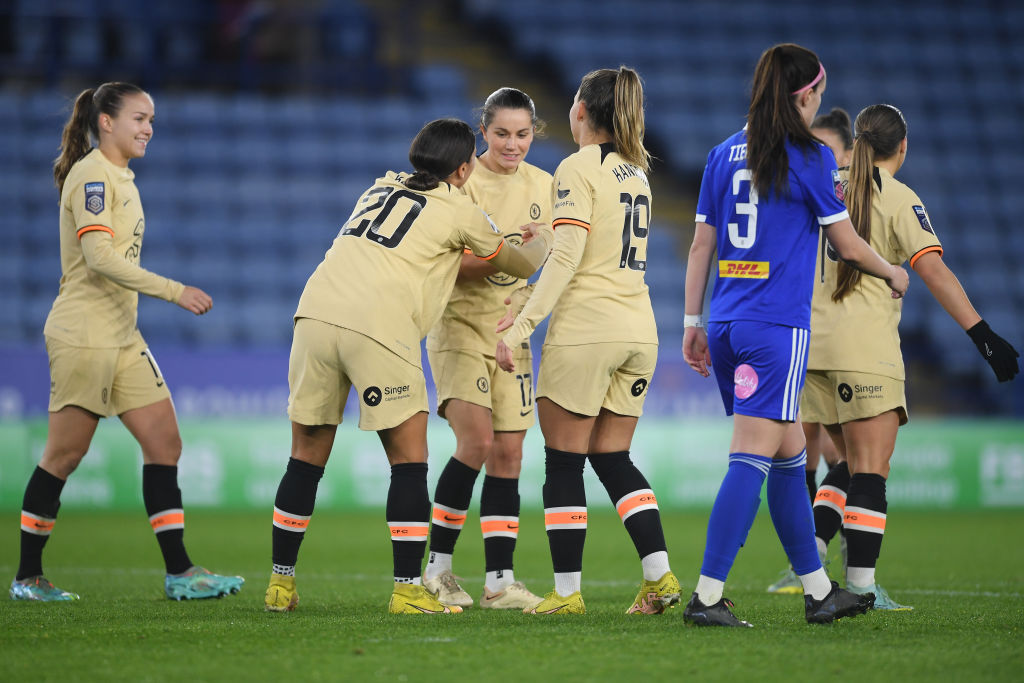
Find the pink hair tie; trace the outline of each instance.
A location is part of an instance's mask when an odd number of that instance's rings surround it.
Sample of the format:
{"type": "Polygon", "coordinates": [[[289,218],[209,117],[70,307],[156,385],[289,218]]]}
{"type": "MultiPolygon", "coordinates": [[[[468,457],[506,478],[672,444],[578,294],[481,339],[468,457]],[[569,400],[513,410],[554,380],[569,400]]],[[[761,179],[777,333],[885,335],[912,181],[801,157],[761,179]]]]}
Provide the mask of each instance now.
{"type": "Polygon", "coordinates": [[[825,75],[825,70],[823,64],[819,63],[819,71],[815,78],[809,83],[807,85],[792,92],[791,95],[798,95],[806,91],[811,89],[819,83],[825,75]]]}

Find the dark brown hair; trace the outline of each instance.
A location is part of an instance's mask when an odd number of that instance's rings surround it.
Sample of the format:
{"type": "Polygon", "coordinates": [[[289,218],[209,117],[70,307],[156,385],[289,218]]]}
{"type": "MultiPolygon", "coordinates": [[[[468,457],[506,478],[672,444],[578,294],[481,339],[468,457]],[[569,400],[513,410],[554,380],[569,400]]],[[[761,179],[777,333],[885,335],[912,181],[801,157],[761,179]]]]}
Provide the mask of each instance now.
{"type": "MultiPolygon", "coordinates": [[[[858,114],[855,124],[856,131],[845,199],[853,225],[858,235],[870,244],[871,236],[871,206],[874,189],[872,185],[876,159],[880,160],[889,159],[898,152],[901,141],[907,136],[907,124],[900,110],[889,104],[878,104],[866,107],[858,114]]],[[[845,298],[860,282],[862,273],[840,260],[837,271],[837,284],[832,296],[833,301],[838,302],[845,298]]]]}
{"type": "Polygon", "coordinates": [[[116,117],[122,107],[125,96],[137,94],[147,94],[142,89],[135,85],[123,82],[107,82],[94,89],[86,89],[77,96],[70,116],[63,129],[59,156],[54,160],[53,167],[54,180],[58,191],[62,192],[65,180],[73,165],[91,150],[93,141],[99,142],[99,131],[98,120],[101,113],[116,117]]]}
{"type": "Polygon", "coordinates": [[[403,181],[406,186],[413,190],[424,191],[436,188],[442,180],[448,177],[463,163],[470,162],[475,152],[475,135],[471,127],[462,120],[451,118],[433,120],[422,128],[411,143],[409,154],[409,159],[416,172],[403,181]]]}
{"type": "Polygon", "coordinates": [[[579,90],[579,99],[586,104],[587,115],[595,130],[611,133],[617,153],[630,163],[640,168],[646,173],[650,170],[651,156],[644,146],[645,127],[642,83],[638,73],[629,67],[621,66],[617,70],[603,69],[590,72],[582,80],[579,90]]]}
{"type": "Polygon", "coordinates": [[[851,124],[850,116],[843,108],[835,107],[827,114],[823,114],[816,117],[812,123],[811,127],[812,131],[816,128],[829,130],[835,133],[843,144],[843,148],[848,151],[852,149],[854,141],[851,124]]]}
{"type": "MultiPolygon", "coordinates": [[[[766,196],[773,192],[782,195],[788,192],[789,161],[785,145],[787,140],[800,147],[810,148],[817,141],[802,118],[796,106],[794,92],[808,85],[819,73],[821,65],[815,53],[798,45],[786,43],[770,47],[761,55],[755,70],[751,100],[747,118],[747,166],[751,173],[753,186],[759,195],[766,196]]],[[[820,82],[814,85],[815,90],[821,87],[820,82]]]]}
{"type": "Polygon", "coordinates": [[[485,130],[489,128],[492,123],[497,111],[504,109],[525,110],[529,112],[535,136],[542,136],[546,122],[538,118],[533,100],[523,91],[510,87],[502,87],[489,95],[480,110],[480,126],[485,130]]]}

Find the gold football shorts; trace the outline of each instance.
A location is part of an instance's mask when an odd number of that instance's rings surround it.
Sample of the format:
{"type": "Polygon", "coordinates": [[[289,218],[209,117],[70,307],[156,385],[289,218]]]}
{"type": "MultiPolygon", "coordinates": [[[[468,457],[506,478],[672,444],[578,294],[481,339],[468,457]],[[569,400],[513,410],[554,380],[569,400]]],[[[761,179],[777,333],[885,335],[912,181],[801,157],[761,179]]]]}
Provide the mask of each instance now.
{"type": "Polygon", "coordinates": [[[119,348],[90,348],[73,346],[49,337],[45,340],[49,360],[51,383],[49,411],[56,412],[68,405],[78,406],[103,417],[117,415],[170,398],[170,393],[155,359],[140,334],[136,333],[136,338],[127,346],[119,348]]]}
{"type": "Polygon", "coordinates": [[[289,394],[288,415],[292,421],[305,425],[341,424],[350,388],[355,388],[360,410],[359,429],[376,431],[396,427],[416,413],[428,411],[425,382],[422,371],[376,341],[360,333],[310,318],[299,318],[295,324],[289,363],[289,394]]]}
{"type": "Polygon", "coordinates": [[[524,343],[514,353],[515,372],[509,373],[499,368],[494,357],[470,350],[427,351],[436,387],[438,402],[438,414],[444,418],[447,400],[458,399],[491,409],[493,431],[526,431],[534,422],[534,396],[532,359],[528,343],[524,343]]]}
{"type": "Polygon", "coordinates": [[[547,398],[568,411],[587,416],[597,416],[602,408],[617,414],[638,417],[642,414],[648,388],[656,365],[658,346],[654,344],[608,342],[569,346],[545,345],[542,350],[538,381],[537,396],[547,398]]]}
{"type": "Polygon", "coordinates": [[[876,416],[891,410],[898,411],[900,426],[908,422],[904,381],[874,374],[846,371],[808,370],[800,406],[801,421],[806,423],[839,424],[876,416]]]}

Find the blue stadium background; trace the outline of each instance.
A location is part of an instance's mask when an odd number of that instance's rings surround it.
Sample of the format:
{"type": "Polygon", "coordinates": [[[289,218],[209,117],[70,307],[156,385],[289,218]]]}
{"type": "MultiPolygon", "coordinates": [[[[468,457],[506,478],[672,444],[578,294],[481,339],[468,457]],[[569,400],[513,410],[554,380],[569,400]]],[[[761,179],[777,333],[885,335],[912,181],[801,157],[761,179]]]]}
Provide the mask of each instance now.
{"type": "MultiPolygon", "coordinates": [[[[76,92],[105,80],[132,80],[152,92],[158,108],[154,139],[146,158],[133,162],[148,221],[142,259],[145,268],[203,288],[216,299],[212,314],[195,319],[174,306],[142,298],[139,324],[174,387],[215,381],[248,395],[195,401],[191,412],[281,413],[284,366],[297,296],[363,189],[385,171],[406,169],[408,143],[424,122],[444,115],[471,120],[487,92],[506,84],[530,91],[550,125],[547,137],[535,143],[528,160],[550,171],[574,148],[563,121],[581,75],[594,68],[628,63],[646,78],[648,143],[658,158],[648,277],[661,335],[662,355],[649,409],[667,415],[721,414],[714,391],[683,368],[680,353],[684,264],[692,228],[692,208],[706,152],[743,124],[753,66],[762,50],[775,42],[794,41],[816,50],[829,71],[823,110],[840,105],[853,114],[870,103],[891,102],[904,110],[910,126],[910,153],[899,177],[922,195],[946,250],[945,258],[984,317],[1019,349],[1024,348],[1024,236],[1016,221],[1024,214],[1024,86],[1024,7],[1015,2],[865,1],[854,3],[718,1],[466,0],[462,2],[174,0],[7,0],[0,15],[0,199],[3,242],[0,260],[0,417],[36,416],[45,412],[46,372],[41,330],[60,278],[56,193],[50,177],[62,125],[76,92]]],[[[911,410],[920,415],[1024,416],[1024,382],[999,386],[967,338],[915,278],[905,303],[902,326],[911,410]]]]}

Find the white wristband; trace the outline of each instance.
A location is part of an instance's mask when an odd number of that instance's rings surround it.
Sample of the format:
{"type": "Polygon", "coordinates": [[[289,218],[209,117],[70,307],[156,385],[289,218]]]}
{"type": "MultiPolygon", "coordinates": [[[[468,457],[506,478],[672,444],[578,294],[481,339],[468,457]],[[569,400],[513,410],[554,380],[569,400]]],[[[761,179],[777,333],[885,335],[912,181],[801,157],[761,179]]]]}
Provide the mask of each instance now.
{"type": "Polygon", "coordinates": [[[702,319],[702,315],[692,315],[684,314],[684,329],[690,327],[694,327],[703,328],[704,324],[702,319]]]}

